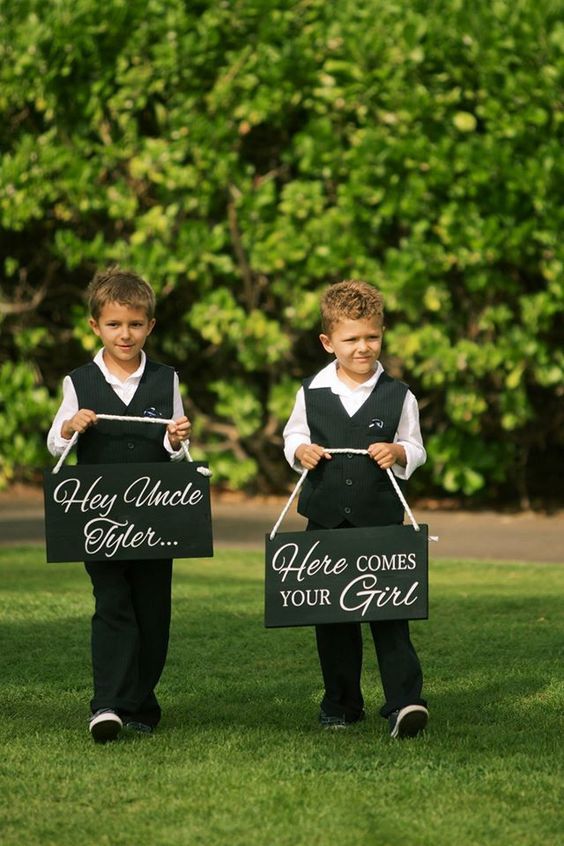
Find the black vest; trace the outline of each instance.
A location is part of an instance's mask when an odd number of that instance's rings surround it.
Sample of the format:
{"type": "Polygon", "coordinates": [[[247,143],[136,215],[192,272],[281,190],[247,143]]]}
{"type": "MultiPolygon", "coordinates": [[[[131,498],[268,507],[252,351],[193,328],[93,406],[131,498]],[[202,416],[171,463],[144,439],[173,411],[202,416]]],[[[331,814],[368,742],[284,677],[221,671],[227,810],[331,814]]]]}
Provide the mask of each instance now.
{"type": "MultiPolygon", "coordinates": [[[[147,359],[144,371],[136,391],[129,405],[125,405],[105,379],[99,367],[93,362],[75,369],[70,375],[77,394],[79,408],[89,408],[95,412],[123,416],[148,416],[172,419],[173,410],[174,368],[152,362],[147,359]]],[[[156,462],[169,460],[169,455],[163,445],[165,425],[120,422],[100,420],[80,436],[77,443],[78,462],[82,464],[156,462]]]]}
{"type": "MultiPolygon", "coordinates": [[[[386,473],[367,455],[348,454],[334,454],[330,460],[322,459],[316,468],[306,476],[298,506],[299,513],[327,528],[334,528],[345,521],[359,527],[403,523],[404,509],[386,473]]],[[[393,442],[398,426],[407,390],[406,385],[382,373],[370,395],[354,415],[349,416],[339,397],[328,388],[309,389],[313,377],[303,382],[307,421],[311,435],[311,442],[330,448],[344,448],[365,449],[373,442],[393,442]]]]}

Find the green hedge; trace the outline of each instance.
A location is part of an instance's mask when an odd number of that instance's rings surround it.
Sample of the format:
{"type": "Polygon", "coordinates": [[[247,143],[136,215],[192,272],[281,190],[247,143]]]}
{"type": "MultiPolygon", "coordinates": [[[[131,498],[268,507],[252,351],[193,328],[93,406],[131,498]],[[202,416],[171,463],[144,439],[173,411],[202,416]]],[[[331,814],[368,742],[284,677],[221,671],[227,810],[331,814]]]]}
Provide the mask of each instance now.
{"type": "Polygon", "coordinates": [[[177,0],[84,0],[3,2],[0,17],[0,193],[1,237],[0,317],[1,395],[6,419],[0,428],[0,478],[28,477],[46,459],[41,446],[63,374],[90,355],[94,345],[85,321],[83,290],[95,267],[117,261],[145,273],[160,295],[159,323],[149,351],[178,367],[196,425],[196,441],[214,466],[216,479],[235,487],[281,490],[290,478],[280,453],[281,429],[300,379],[325,362],[316,337],[318,292],[329,282],[352,277],[367,278],[384,291],[387,304],[386,365],[407,381],[419,397],[430,461],[418,477],[418,492],[523,502],[554,490],[562,389],[563,211],[564,158],[562,153],[564,44],[563,2],[521,0],[395,0],[188,2],[177,0]]]}

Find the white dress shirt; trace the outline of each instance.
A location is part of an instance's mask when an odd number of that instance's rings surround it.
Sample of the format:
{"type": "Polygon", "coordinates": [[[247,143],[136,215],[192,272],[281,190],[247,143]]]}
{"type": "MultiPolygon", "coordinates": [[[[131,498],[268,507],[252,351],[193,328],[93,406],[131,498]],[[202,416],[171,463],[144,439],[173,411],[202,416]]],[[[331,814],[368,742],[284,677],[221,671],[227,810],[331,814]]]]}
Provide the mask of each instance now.
{"type": "MultiPolygon", "coordinates": [[[[426,452],[423,445],[420,427],[417,400],[409,389],[405,397],[398,428],[393,441],[404,447],[406,455],[406,467],[394,463],[392,469],[397,478],[408,479],[416,469],[426,461],[426,452]]],[[[338,376],[336,359],[334,361],[318,372],[310,384],[309,389],[328,388],[337,395],[349,416],[354,415],[368,398],[384,370],[379,361],[373,375],[366,381],[353,388],[344,383],[338,376]]],[[[284,451],[286,459],[293,468],[300,472],[304,469],[295,458],[295,451],[302,443],[311,444],[311,435],[307,420],[304,390],[302,386],[297,393],[294,407],[283,433],[285,442],[284,451]]],[[[320,444],[330,449],[332,444],[320,444]]]]}
{"type": "MultiPolygon", "coordinates": [[[[69,442],[61,436],[62,424],[73,417],[79,409],[77,394],[71,377],[67,375],[63,381],[63,399],[55,417],[47,438],[47,445],[50,453],[54,456],[61,455],[69,442]]],[[[95,355],[94,362],[101,371],[106,381],[125,405],[129,405],[138,387],[145,368],[146,360],[146,354],[141,350],[139,368],[123,381],[109,371],[104,361],[103,348],[95,355]]],[[[173,420],[184,416],[184,412],[179,387],[178,376],[175,372],[173,387],[173,420]]],[[[162,444],[173,459],[179,459],[183,457],[183,450],[172,450],[166,429],[162,444]]]]}

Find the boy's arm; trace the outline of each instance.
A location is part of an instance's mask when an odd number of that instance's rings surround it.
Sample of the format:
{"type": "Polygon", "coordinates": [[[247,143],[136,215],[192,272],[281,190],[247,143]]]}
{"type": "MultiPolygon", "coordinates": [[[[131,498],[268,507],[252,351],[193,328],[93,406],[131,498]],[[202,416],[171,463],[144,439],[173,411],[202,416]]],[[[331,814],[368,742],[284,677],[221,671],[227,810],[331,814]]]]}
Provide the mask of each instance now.
{"type": "Polygon", "coordinates": [[[330,454],[325,452],[322,446],[311,443],[311,435],[307,420],[303,387],[298,390],[293,410],[283,432],[284,442],[284,452],[286,459],[292,468],[300,473],[304,468],[313,469],[323,457],[330,459],[330,454]]]}
{"type": "Polygon", "coordinates": [[[173,416],[174,423],[168,425],[163,441],[164,447],[173,460],[179,460],[183,458],[184,454],[181,448],[181,441],[188,439],[191,431],[191,423],[185,415],[180,391],[178,374],[175,371],[173,385],[173,416]]]}
{"type": "Polygon", "coordinates": [[[384,456],[384,465],[379,462],[381,468],[391,467],[394,473],[398,478],[407,480],[419,466],[425,463],[426,454],[421,435],[417,400],[411,391],[407,391],[397,430],[393,444],[373,444],[368,448],[372,455],[372,447],[387,447],[393,462],[387,463],[391,458],[384,456]]]}
{"type": "Polygon", "coordinates": [[[283,431],[284,445],[284,454],[286,459],[290,466],[298,472],[301,472],[302,468],[295,454],[300,445],[311,443],[310,431],[307,421],[303,386],[297,392],[293,410],[283,431]]]}
{"type": "Polygon", "coordinates": [[[66,376],[63,382],[63,399],[49,432],[47,442],[48,449],[52,455],[58,456],[63,453],[75,432],[81,433],[96,423],[96,413],[89,409],[79,409],[77,395],[70,376],[66,376]]]}

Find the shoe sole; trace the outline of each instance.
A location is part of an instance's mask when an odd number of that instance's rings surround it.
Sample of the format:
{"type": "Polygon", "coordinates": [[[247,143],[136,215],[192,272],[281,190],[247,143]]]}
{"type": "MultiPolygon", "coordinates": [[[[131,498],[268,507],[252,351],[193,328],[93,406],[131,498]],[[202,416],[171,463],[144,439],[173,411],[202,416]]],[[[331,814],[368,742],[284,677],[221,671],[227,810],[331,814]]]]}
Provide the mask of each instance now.
{"type": "Polygon", "coordinates": [[[391,733],[391,737],[400,739],[415,736],[425,729],[428,721],[428,711],[422,706],[408,706],[400,711],[394,729],[391,733]]]}
{"type": "Polygon", "coordinates": [[[110,714],[104,714],[92,720],[90,724],[89,729],[93,739],[97,743],[105,743],[115,740],[118,736],[122,728],[122,722],[118,715],[110,714]]]}

